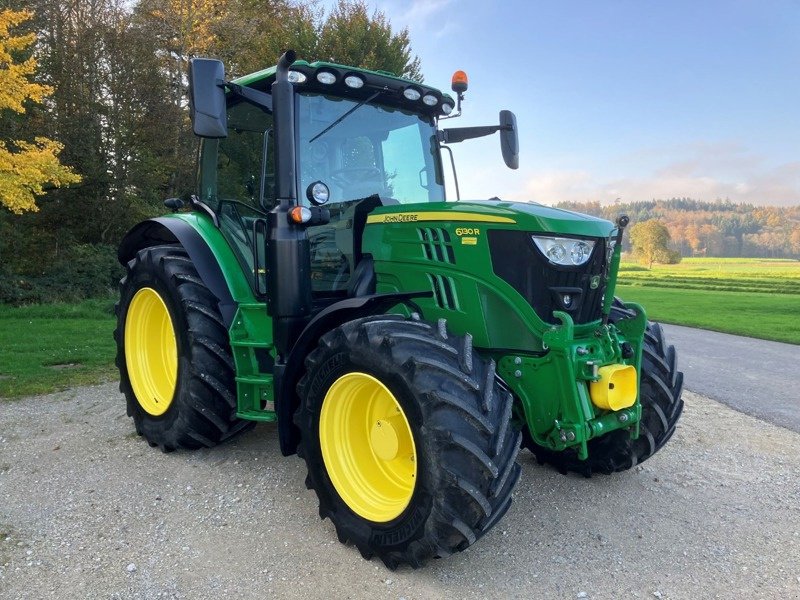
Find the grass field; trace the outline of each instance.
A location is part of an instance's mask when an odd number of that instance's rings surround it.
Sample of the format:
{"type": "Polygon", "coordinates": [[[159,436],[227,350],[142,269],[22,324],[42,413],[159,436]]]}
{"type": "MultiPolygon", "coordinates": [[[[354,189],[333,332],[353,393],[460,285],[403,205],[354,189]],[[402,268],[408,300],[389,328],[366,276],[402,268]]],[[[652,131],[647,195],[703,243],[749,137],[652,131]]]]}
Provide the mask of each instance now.
{"type": "Polygon", "coordinates": [[[26,307],[13,307],[0,305],[0,397],[14,397],[54,391],[78,385],[96,383],[117,377],[114,365],[115,346],[112,336],[114,326],[113,299],[101,300],[88,300],[78,304],[37,305],[26,307]]]}
{"type": "Polygon", "coordinates": [[[654,265],[652,270],[633,264],[623,263],[617,293],[622,299],[639,302],[644,305],[650,318],[658,321],[691,326],[759,338],[800,344],[800,261],[760,259],[693,259],[689,258],[676,265],[654,265]]]}

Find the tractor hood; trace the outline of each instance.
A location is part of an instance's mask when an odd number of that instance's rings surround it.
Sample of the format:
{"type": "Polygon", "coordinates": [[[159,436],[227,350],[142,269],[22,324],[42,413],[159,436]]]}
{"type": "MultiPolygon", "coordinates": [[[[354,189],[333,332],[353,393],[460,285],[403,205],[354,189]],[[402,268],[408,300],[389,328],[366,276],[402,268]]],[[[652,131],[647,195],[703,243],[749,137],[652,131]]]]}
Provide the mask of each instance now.
{"type": "Polygon", "coordinates": [[[369,216],[368,223],[407,223],[429,221],[438,221],[493,224],[510,226],[530,232],[573,235],[592,237],[608,237],[615,227],[610,221],[583,214],[534,203],[490,200],[478,201],[443,202],[402,206],[393,205],[376,208],[369,216]]]}

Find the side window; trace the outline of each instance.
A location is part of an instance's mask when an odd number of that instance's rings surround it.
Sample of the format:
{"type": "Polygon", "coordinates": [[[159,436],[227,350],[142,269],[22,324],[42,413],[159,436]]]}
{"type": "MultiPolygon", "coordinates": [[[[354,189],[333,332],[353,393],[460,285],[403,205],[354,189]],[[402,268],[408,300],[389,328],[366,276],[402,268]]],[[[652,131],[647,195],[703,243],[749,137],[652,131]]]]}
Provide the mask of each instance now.
{"type": "Polygon", "coordinates": [[[272,132],[272,115],[259,107],[245,102],[237,102],[228,108],[228,134],[226,138],[215,140],[207,139],[202,141],[200,162],[199,185],[199,198],[217,214],[221,230],[233,249],[252,285],[255,279],[253,253],[253,225],[256,219],[264,216],[275,204],[274,155],[272,132]],[[259,202],[263,194],[264,204],[259,202]]]}
{"type": "Polygon", "coordinates": [[[441,198],[430,198],[430,189],[437,187],[432,185],[435,181],[435,164],[433,156],[433,146],[425,147],[424,143],[423,132],[419,124],[412,124],[390,131],[382,146],[384,165],[390,196],[402,203],[409,202],[417,202],[420,197],[436,200],[441,198]]]}

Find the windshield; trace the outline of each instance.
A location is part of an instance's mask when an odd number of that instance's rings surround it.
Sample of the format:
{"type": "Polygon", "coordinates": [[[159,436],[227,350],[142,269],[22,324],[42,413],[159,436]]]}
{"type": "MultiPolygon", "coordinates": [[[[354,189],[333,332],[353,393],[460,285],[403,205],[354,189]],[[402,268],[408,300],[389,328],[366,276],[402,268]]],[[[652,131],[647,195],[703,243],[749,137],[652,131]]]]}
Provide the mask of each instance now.
{"type": "Polygon", "coordinates": [[[339,97],[307,93],[298,96],[298,143],[299,195],[301,202],[308,204],[305,192],[311,182],[322,181],[330,189],[330,204],[347,202],[366,198],[377,194],[385,204],[445,201],[444,192],[435,141],[435,128],[432,122],[420,115],[400,109],[379,106],[380,96],[371,102],[358,106],[359,102],[339,97]],[[342,120],[331,127],[333,123],[344,116],[342,120]]]}

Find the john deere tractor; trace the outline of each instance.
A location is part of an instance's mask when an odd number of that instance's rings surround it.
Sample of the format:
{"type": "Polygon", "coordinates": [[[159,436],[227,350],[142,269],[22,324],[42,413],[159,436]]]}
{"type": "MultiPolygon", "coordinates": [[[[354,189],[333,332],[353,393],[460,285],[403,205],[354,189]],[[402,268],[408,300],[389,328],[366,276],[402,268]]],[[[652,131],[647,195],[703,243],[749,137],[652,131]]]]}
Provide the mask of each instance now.
{"type": "Polygon", "coordinates": [[[518,163],[516,118],[504,110],[495,126],[446,128],[447,119],[458,115],[468,82],[461,71],[453,79],[454,96],[391,74],[328,63],[297,61],[290,50],[273,67],[228,82],[221,61],[197,58],[190,63],[190,109],[194,132],[200,139],[196,194],[165,202],[174,213],[137,224],[120,243],[119,258],[128,271],[122,282],[116,334],[121,385],[138,434],[164,451],[215,446],[259,421],[275,422],[283,455],[299,454],[308,466],[306,485],[317,493],[321,518],[331,518],[341,542],[352,542],[366,559],[377,555],[390,569],[405,563],[418,568],[431,558],[463,550],[489,531],[508,510],[520,469],[516,461],[521,445],[560,471],[584,474],[623,472],[653,455],[671,438],[683,406],[675,353],[640,305],[614,299],[625,216],[615,223],[537,204],[499,201],[446,201],[444,150],[467,139],[499,133],[504,163],[514,169],[518,163]]]}

